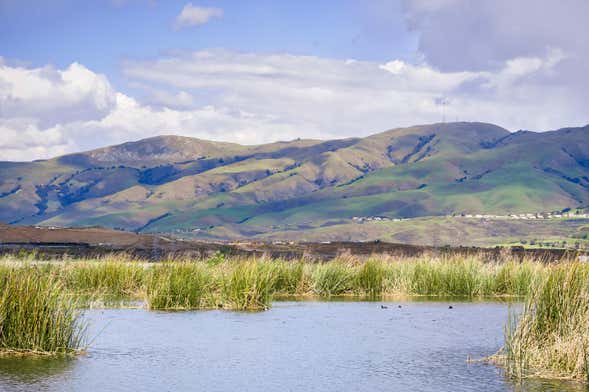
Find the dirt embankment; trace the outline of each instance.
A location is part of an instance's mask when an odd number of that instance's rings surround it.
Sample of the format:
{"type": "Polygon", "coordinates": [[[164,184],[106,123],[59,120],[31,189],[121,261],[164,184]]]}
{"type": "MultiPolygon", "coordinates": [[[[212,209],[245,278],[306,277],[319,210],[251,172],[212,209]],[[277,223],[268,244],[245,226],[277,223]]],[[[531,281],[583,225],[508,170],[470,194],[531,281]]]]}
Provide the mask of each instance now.
{"type": "Polygon", "coordinates": [[[14,253],[28,250],[34,251],[41,257],[59,257],[67,254],[73,257],[94,257],[115,252],[125,252],[138,257],[154,260],[158,260],[173,255],[183,255],[197,257],[206,257],[222,249],[222,244],[191,242],[184,241],[161,235],[149,235],[98,228],[61,228],[0,225],[0,253],[14,253]]]}
{"type": "Polygon", "coordinates": [[[358,256],[367,256],[379,254],[398,256],[418,256],[424,254],[485,254],[490,259],[496,258],[502,252],[511,253],[517,257],[532,256],[550,261],[576,255],[567,251],[556,249],[524,249],[520,247],[504,248],[452,247],[434,247],[387,243],[378,241],[368,242],[345,242],[299,243],[246,241],[229,243],[215,242],[186,241],[166,236],[141,234],[97,228],[55,228],[0,225],[0,254],[15,253],[26,251],[35,251],[39,257],[46,258],[62,257],[66,255],[73,257],[95,257],[115,252],[124,252],[134,256],[154,261],[162,260],[168,257],[207,257],[219,252],[234,256],[259,256],[266,255],[288,259],[328,260],[343,254],[358,256]]]}

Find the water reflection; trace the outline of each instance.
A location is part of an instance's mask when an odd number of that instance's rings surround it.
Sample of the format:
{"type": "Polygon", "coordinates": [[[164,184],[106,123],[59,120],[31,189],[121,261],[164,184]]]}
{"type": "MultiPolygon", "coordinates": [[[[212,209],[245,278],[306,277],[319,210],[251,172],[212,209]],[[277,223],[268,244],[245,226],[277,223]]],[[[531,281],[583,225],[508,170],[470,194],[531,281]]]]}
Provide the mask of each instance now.
{"type": "Polygon", "coordinates": [[[76,359],[71,357],[63,356],[0,356],[0,384],[5,386],[9,384],[35,384],[45,382],[56,377],[64,376],[70,371],[76,359]]]}
{"type": "Polygon", "coordinates": [[[529,391],[538,392],[585,392],[589,391],[588,387],[578,382],[554,380],[534,379],[529,379],[521,381],[511,381],[514,392],[531,392],[529,391]]]}

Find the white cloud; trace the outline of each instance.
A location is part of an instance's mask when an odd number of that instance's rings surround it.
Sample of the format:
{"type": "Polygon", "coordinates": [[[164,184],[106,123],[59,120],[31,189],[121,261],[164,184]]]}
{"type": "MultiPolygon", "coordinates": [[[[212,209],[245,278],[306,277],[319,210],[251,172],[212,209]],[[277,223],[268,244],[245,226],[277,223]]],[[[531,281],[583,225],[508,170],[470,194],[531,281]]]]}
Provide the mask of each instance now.
{"type": "Polygon", "coordinates": [[[408,89],[413,90],[435,91],[436,90],[449,90],[457,88],[462,84],[466,82],[480,77],[482,75],[472,72],[451,72],[443,73],[436,70],[427,65],[411,65],[399,60],[395,60],[379,66],[380,68],[389,72],[401,79],[408,89]]]}
{"type": "Polygon", "coordinates": [[[183,8],[178,16],[176,17],[174,25],[176,29],[180,29],[186,27],[202,25],[208,23],[213,18],[223,16],[223,9],[212,7],[204,7],[196,6],[191,3],[187,3],[183,8]]]}
{"type": "Polygon", "coordinates": [[[485,87],[492,88],[497,88],[510,89],[517,81],[530,75],[535,75],[539,73],[550,74],[556,65],[568,57],[560,50],[552,48],[544,58],[538,57],[524,57],[512,59],[505,62],[505,65],[498,73],[494,74],[487,72],[481,74],[487,74],[488,82],[485,87]]]}
{"type": "MultiPolygon", "coordinates": [[[[549,51],[542,57],[515,58],[503,63],[502,67],[496,71],[442,72],[425,63],[411,64],[398,60],[382,64],[372,62],[328,59],[310,56],[295,56],[286,54],[266,55],[233,52],[224,50],[211,50],[143,62],[126,62],[124,72],[130,79],[187,92],[196,97],[203,91],[209,103],[224,107],[229,107],[271,116],[279,121],[297,126],[299,121],[316,124],[321,133],[318,137],[359,135],[395,126],[437,121],[441,119],[441,108],[436,104],[441,96],[448,97],[450,102],[445,109],[450,118],[495,122],[513,129],[524,128],[546,129],[583,123],[587,119],[584,111],[572,111],[579,106],[572,96],[563,96],[558,87],[546,82],[554,75],[554,70],[566,56],[558,50],[549,51]],[[548,113],[534,113],[534,105],[545,110],[548,103],[551,107],[548,113]],[[564,99],[554,103],[550,97],[556,94],[564,99]],[[482,109],[462,109],[472,104],[482,109]]],[[[302,137],[306,131],[299,127],[302,137]]]]}
{"type": "Polygon", "coordinates": [[[39,129],[34,119],[0,119],[0,160],[17,161],[30,160],[62,155],[72,149],[75,146],[65,138],[59,127],[54,127],[46,129],[39,129]]]}
{"type": "Polygon", "coordinates": [[[443,109],[447,118],[471,121],[489,121],[512,129],[527,128],[542,130],[583,124],[589,121],[583,103],[559,85],[550,82],[566,55],[556,50],[548,51],[545,56],[509,59],[497,71],[443,72],[425,63],[415,64],[395,60],[382,64],[376,62],[341,60],[283,54],[266,55],[217,50],[210,50],[147,61],[128,61],[123,66],[124,74],[140,94],[134,97],[115,91],[104,76],[96,74],[79,64],[73,64],[65,69],[0,66],[0,160],[30,160],[163,134],[174,134],[250,144],[298,138],[328,138],[360,136],[395,127],[441,121],[443,109]]]}
{"type": "Polygon", "coordinates": [[[78,63],[74,63],[64,70],[59,70],[49,66],[41,68],[28,69],[21,67],[12,67],[0,64],[0,117],[33,117],[43,126],[53,126],[58,122],[90,119],[98,117],[107,113],[111,110],[115,102],[115,93],[109,82],[105,76],[94,73],[78,63]]]}

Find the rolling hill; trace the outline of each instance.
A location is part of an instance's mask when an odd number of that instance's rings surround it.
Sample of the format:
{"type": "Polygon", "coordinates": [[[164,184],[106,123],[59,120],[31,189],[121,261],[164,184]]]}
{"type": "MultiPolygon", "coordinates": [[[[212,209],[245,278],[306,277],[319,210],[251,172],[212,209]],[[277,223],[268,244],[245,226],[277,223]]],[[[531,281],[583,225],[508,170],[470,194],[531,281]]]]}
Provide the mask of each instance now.
{"type": "Polygon", "coordinates": [[[457,122],[398,128],[366,137],[335,140],[298,140],[254,146],[247,146],[175,136],[161,136],[35,162],[0,162],[0,221],[6,223],[63,226],[100,226],[139,232],[174,232],[193,237],[218,238],[270,237],[282,232],[290,238],[300,233],[333,233],[326,238],[362,239],[387,236],[387,232],[367,235],[359,225],[350,225],[353,216],[382,216],[394,218],[440,217],[455,214],[501,214],[552,211],[589,205],[589,126],[537,133],[526,131],[510,132],[493,124],[457,122]]]}

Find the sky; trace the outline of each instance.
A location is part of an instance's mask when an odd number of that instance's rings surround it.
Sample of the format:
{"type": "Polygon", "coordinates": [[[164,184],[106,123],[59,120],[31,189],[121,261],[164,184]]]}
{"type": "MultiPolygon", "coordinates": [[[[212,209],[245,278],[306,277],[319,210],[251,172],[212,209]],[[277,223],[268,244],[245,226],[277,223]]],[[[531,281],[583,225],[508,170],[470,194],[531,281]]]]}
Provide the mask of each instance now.
{"type": "Polygon", "coordinates": [[[325,139],[363,136],[397,127],[444,121],[478,121],[494,123],[513,131],[521,129],[542,131],[589,124],[589,40],[585,39],[589,0],[338,0],[260,1],[90,0],[0,0],[0,160],[35,160],[165,134],[251,144],[299,138],[325,139]]]}

